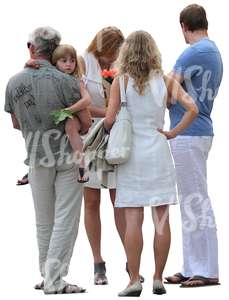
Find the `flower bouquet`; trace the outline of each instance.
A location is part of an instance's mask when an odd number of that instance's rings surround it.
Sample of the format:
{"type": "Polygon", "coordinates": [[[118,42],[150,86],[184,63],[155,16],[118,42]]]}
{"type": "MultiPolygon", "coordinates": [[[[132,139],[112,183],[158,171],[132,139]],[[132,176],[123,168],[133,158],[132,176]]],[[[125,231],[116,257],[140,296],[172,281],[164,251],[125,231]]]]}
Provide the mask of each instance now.
{"type": "Polygon", "coordinates": [[[106,70],[108,69],[103,69],[102,72],[102,78],[108,82],[108,83],[112,84],[113,80],[117,73],[118,72],[114,69],[106,70]]]}
{"type": "Polygon", "coordinates": [[[111,70],[103,69],[101,73],[102,77],[102,83],[104,92],[104,96],[106,103],[106,108],[108,105],[108,103],[110,95],[110,88],[114,78],[116,76],[117,72],[115,69],[109,69],[111,70]]]}

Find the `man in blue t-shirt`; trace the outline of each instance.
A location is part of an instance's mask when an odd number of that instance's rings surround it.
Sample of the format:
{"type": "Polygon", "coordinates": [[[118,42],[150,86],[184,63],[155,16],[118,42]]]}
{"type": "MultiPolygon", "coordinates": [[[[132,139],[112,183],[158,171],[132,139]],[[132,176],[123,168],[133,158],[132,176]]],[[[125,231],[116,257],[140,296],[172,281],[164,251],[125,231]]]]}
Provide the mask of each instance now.
{"type": "MultiPolygon", "coordinates": [[[[207,189],[207,158],[211,147],[213,136],[213,127],[211,117],[211,113],[216,96],[222,79],[223,67],[221,56],[214,42],[209,39],[208,34],[208,22],[204,8],[195,4],[186,7],[180,14],[180,22],[186,43],[191,45],[179,57],[170,75],[175,78],[192,97],[195,101],[199,109],[199,114],[192,124],[177,137],[171,141],[171,148],[176,166],[178,189],[180,200],[182,223],[183,253],[183,267],[182,271],[172,276],[166,278],[169,283],[180,283],[184,287],[202,286],[211,284],[218,284],[219,280],[218,271],[218,246],[215,219],[207,189]]],[[[181,119],[184,113],[184,109],[176,102],[170,108],[171,129],[174,128],[181,119]]]]}

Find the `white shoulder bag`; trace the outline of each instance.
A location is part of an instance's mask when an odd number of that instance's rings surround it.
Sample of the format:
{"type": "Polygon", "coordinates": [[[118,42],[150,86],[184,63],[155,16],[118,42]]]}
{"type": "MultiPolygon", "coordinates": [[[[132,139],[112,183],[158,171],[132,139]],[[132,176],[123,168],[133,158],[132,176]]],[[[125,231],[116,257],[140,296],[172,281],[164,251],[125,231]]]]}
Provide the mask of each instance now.
{"type": "Polygon", "coordinates": [[[116,120],[110,132],[109,138],[105,157],[108,163],[114,165],[121,164],[125,163],[129,159],[131,151],[132,145],[132,126],[131,117],[127,109],[126,94],[125,90],[124,75],[119,78],[120,91],[121,99],[121,109],[117,115],[116,120]]]}

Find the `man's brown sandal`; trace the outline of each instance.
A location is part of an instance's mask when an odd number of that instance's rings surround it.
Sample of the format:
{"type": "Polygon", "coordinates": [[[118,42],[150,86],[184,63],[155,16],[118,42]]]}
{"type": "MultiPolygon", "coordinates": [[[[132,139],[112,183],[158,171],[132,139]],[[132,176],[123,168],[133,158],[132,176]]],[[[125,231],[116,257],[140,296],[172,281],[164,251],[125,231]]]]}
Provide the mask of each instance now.
{"type": "Polygon", "coordinates": [[[192,288],[196,287],[213,286],[220,285],[218,279],[207,278],[202,276],[194,276],[183,282],[182,282],[180,287],[183,288],[192,288]]]}
{"type": "Polygon", "coordinates": [[[172,276],[165,277],[165,280],[167,280],[163,283],[168,284],[181,284],[181,283],[186,281],[190,278],[188,277],[184,277],[181,273],[177,273],[172,276]]]}

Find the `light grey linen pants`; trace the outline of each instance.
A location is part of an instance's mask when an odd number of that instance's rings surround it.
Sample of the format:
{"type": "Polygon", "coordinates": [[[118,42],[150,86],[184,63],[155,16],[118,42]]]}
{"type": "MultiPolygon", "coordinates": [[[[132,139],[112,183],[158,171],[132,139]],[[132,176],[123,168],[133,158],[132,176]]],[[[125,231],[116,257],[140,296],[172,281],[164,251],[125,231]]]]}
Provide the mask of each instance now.
{"type": "Polygon", "coordinates": [[[34,203],[36,219],[38,247],[39,249],[39,262],[41,275],[44,277],[45,289],[48,292],[61,290],[65,284],[62,277],[67,275],[69,265],[78,231],[82,199],[82,193],[83,185],[77,182],[78,169],[75,164],[67,164],[56,167],[31,167],[29,171],[29,177],[34,203]]]}
{"type": "Polygon", "coordinates": [[[175,163],[182,221],[183,255],[183,269],[181,273],[186,277],[198,275],[210,278],[218,278],[219,274],[218,267],[218,249],[217,232],[214,213],[211,205],[211,201],[208,194],[207,181],[207,162],[208,156],[212,143],[212,137],[204,136],[179,136],[170,141],[171,148],[175,163]]]}

